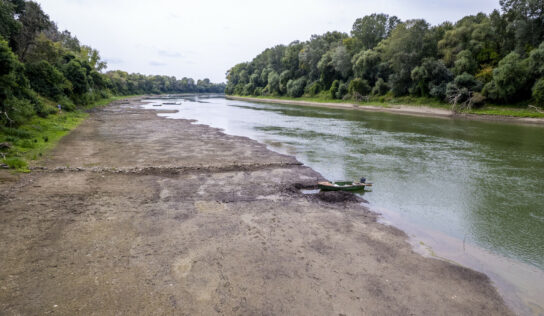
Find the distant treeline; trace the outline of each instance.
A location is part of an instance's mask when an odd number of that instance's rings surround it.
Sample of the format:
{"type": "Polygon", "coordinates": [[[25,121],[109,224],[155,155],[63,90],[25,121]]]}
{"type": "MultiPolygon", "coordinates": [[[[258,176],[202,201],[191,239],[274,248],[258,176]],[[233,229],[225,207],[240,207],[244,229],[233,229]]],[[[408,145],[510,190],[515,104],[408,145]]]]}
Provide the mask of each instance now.
{"type": "Polygon", "coordinates": [[[67,31],[60,32],[55,23],[51,21],[36,2],[20,0],[0,0],[0,126],[18,126],[34,115],[46,116],[57,111],[54,106],[58,103],[66,110],[72,110],[78,106],[90,104],[98,100],[116,95],[201,92],[224,92],[225,84],[212,84],[208,79],[195,81],[189,77],[178,80],[174,77],[162,76],[148,76],[117,71],[103,72],[106,68],[106,63],[102,61],[98,51],[88,46],[80,44],[79,40],[67,31]]]}
{"type": "Polygon", "coordinates": [[[383,14],[373,14],[356,20],[350,34],[335,32],[312,36],[310,40],[303,42],[295,41],[287,46],[280,45],[267,49],[249,62],[237,64],[227,72],[226,94],[300,97],[304,95],[343,99],[365,100],[385,95],[394,97],[410,95],[414,96],[431,97],[465,107],[477,106],[489,102],[500,104],[530,102],[544,103],[544,0],[500,0],[501,11],[497,10],[488,15],[482,13],[465,17],[454,24],[447,22],[434,26],[421,19],[402,21],[396,17],[383,14]]]}

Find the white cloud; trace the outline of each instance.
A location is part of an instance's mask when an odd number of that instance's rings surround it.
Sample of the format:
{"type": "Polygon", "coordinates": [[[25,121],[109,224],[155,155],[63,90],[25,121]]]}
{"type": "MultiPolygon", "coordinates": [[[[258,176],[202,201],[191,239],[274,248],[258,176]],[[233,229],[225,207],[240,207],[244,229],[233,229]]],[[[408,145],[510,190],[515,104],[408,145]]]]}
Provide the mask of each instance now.
{"type": "Polygon", "coordinates": [[[499,6],[497,0],[446,0],[442,1],[420,0],[390,0],[374,1],[362,0],[278,0],[274,1],[246,0],[209,0],[193,1],[157,0],[153,1],[131,0],[39,0],[45,12],[63,29],[67,29],[77,36],[81,42],[99,50],[103,58],[109,61],[109,69],[121,69],[131,72],[171,75],[178,77],[208,78],[216,82],[224,81],[225,72],[236,63],[250,60],[265,48],[280,44],[287,44],[295,40],[306,40],[312,35],[334,30],[349,32],[355,19],[378,11],[398,16],[402,19],[424,18],[434,25],[445,20],[454,21],[465,15],[483,11],[488,13],[499,6]]]}

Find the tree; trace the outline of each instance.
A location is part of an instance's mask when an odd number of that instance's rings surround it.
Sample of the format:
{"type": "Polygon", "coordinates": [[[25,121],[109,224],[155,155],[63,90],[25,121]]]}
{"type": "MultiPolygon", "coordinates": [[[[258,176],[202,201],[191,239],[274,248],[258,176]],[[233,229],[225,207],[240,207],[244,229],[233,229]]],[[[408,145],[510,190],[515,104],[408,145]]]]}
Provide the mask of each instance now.
{"type": "Polygon", "coordinates": [[[19,58],[24,61],[30,46],[34,44],[36,36],[42,31],[48,28],[51,24],[49,16],[44,13],[38,3],[31,1],[27,1],[25,4],[25,9],[19,16],[19,22],[23,25],[16,37],[19,58]]]}
{"type": "Polygon", "coordinates": [[[451,72],[447,69],[442,61],[431,58],[425,58],[422,65],[413,69],[411,75],[414,85],[411,90],[412,94],[423,96],[431,96],[440,99],[444,99],[446,92],[446,86],[453,78],[451,72]]]}
{"type": "Polygon", "coordinates": [[[334,70],[340,74],[342,78],[347,79],[351,73],[352,69],[351,58],[345,46],[341,45],[334,49],[332,56],[332,65],[334,66],[334,70]]]}
{"type": "Polygon", "coordinates": [[[362,78],[366,80],[372,85],[376,82],[377,78],[380,77],[387,76],[388,74],[386,70],[387,68],[387,64],[383,63],[380,55],[377,51],[373,50],[365,50],[367,51],[362,51],[353,57],[352,61],[353,63],[353,71],[356,78],[362,78]]]}
{"type": "Polygon", "coordinates": [[[273,71],[271,71],[268,76],[268,82],[267,89],[269,93],[274,94],[279,94],[280,92],[280,78],[277,72],[273,71]]]}
{"type": "Polygon", "coordinates": [[[507,102],[519,100],[528,89],[526,83],[528,80],[528,73],[527,64],[518,53],[512,52],[500,61],[498,67],[494,69],[492,83],[486,85],[486,92],[489,97],[497,99],[499,101],[507,102]]]}
{"type": "Polygon", "coordinates": [[[64,95],[64,91],[69,89],[70,85],[67,81],[63,74],[46,61],[44,60],[37,63],[26,65],[26,76],[29,78],[31,86],[35,91],[44,96],[52,98],[53,100],[57,100],[64,95]]]}
{"type": "Polygon", "coordinates": [[[82,66],[80,62],[76,60],[73,60],[64,66],[63,71],[65,77],[72,83],[73,89],[73,93],[77,95],[82,95],[86,93],[89,89],[89,85],[87,80],[87,76],[86,69],[82,66]]]}
{"type": "Polygon", "coordinates": [[[372,95],[379,96],[384,95],[388,92],[390,88],[388,84],[381,78],[379,78],[376,82],[376,83],[372,90],[372,95]]]}
{"type": "Polygon", "coordinates": [[[515,40],[515,47],[518,53],[522,53],[528,50],[532,47],[535,47],[544,40],[544,4],[542,0],[500,0],[501,9],[508,24],[507,27],[507,31],[515,40]]]}
{"type": "Polygon", "coordinates": [[[530,56],[529,54],[528,67],[529,71],[531,72],[534,78],[536,78],[544,76],[544,42],[542,42],[539,46],[539,47],[531,51],[530,56]]]}
{"type": "Polygon", "coordinates": [[[343,98],[348,92],[348,87],[347,83],[341,81],[338,87],[338,91],[336,93],[336,99],[343,99],[343,98]]]}
{"type": "Polygon", "coordinates": [[[354,78],[349,84],[348,88],[348,92],[352,95],[354,95],[354,93],[357,93],[362,96],[365,96],[371,93],[371,87],[369,84],[367,80],[362,79],[358,78],[354,78]]]}
{"type": "Polygon", "coordinates": [[[329,90],[329,93],[332,99],[338,98],[337,97],[337,93],[339,89],[340,82],[339,80],[335,80],[332,84],[329,90]]]}
{"type": "Polygon", "coordinates": [[[319,79],[321,74],[320,70],[318,68],[318,64],[321,60],[324,54],[328,52],[332,48],[341,45],[344,39],[348,38],[347,34],[338,32],[329,32],[322,35],[312,35],[311,39],[303,45],[303,47],[299,54],[300,68],[306,73],[307,77],[311,82],[319,79]]]}
{"type": "Polygon", "coordinates": [[[0,1],[0,36],[4,38],[9,41],[20,31],[21,27],[21,23],[16,20],[14,16],[16,9],[15,5],[7,1],[0,1]]]}
{"type": "Polygon", "coordinates": [[[16,126],[22,123],[35,112],[30,100],[25,97],[29,94],[28,81],[24,75],[23,71],[24,67],[17,59],[8,45],[7,41],[0,39],[0,125],[16,126]]]}
{"type": "Polygon", "coordinates": [[[381,41],[389,36],[391,32],[401,21],[395,16],[390,16],[386,14],[373,14],[356,20],[352,28],[351,34],[357,41],[359,43],[358,48],[364,50],[373,49],[381,41]]]}
{"type": "Polygon", "coordinates": [[[378,49],[383,51],[384,56],[389,62],[393,72],[390,78],[391,86],[394,95],[398,96],[407,94],[409,89],[412,85],[411,73],[413,69],[419,65],[428,52],[426,50],[428,44],[426,41],[426,35],[429,29],[429,24],[423,20],[412,20],[399,24],[392,32],[390,37],[382,43],[378,49]]]}
{"type": "Polygon", "coordinates": [[[475,59],[473,58],[472,53],[468,50],[463,50],[457,55],[457,59],[454,63],[454,70],[455,74],[459,75],[464,73],[475,74],[478,67],[478,66],[475,59]]]}
{"type": "Polygon", "coordinates": [[[544,78],[540,78],[535,84],[532,89],[532,95],[534,99],[538,105],[543,106],[544,104],[544,78]]]}
{"type": "Polygon", "coordinates": [[[475,93],[481,91],[482,85],[472,74],[465,73],[456,77],[453,82],[448,83],[446,90],[446,95],[448,100],[452,106],[454,111],[472,108],[473,104],[473,98],[475,93]]]}
{"type": "Polygon", "coordinates": [[[291,97],[299,97],[303,95],[304,93],[304,89],[306,85],[306,78],[302,77],[295,80],[289,80],[287,84],[287,94],[291,97]]]}

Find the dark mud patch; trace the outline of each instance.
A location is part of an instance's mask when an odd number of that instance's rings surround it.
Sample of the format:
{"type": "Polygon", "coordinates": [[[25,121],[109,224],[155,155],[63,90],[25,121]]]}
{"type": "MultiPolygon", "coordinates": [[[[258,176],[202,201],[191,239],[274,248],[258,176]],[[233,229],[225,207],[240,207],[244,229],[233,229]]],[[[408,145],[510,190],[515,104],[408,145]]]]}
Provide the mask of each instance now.
{"type": "Polygon", "coordinates": [[[314,198],[327,203],[368,203],[366,200],[355,194],[349,192],[339,191],[322,191],[314,195],[314,198]]]}

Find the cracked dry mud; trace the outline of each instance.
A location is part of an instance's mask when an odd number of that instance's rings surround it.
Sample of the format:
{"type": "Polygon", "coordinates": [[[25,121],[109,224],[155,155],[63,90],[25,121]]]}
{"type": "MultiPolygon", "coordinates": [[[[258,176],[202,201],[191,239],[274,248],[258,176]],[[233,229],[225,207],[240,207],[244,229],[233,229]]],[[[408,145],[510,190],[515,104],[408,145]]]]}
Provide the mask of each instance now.
{"type": "Polygon", "coordinates": [[[160,118],[153,111],[140,109],[134,99],[131,104],[117,104],[95,112],[78,128],[62,140],[56,149],[34,167],[34,172],[16,177],[4,172],[0,176],[0,312],[5,315],[33,314],[139,315],[211,315],[215,314],[238,315],[489,315],[512,314],[485,275],[445,262],[422,257],[412,251],[403,232],[376,222],[376,217],[353,198],[307,196],[299,193],[297,187],[315,184],[321,176],[290,157],[269,151],[265,146],[246,138],[229,136],[216,129],[186,121],[160,118]]]}

